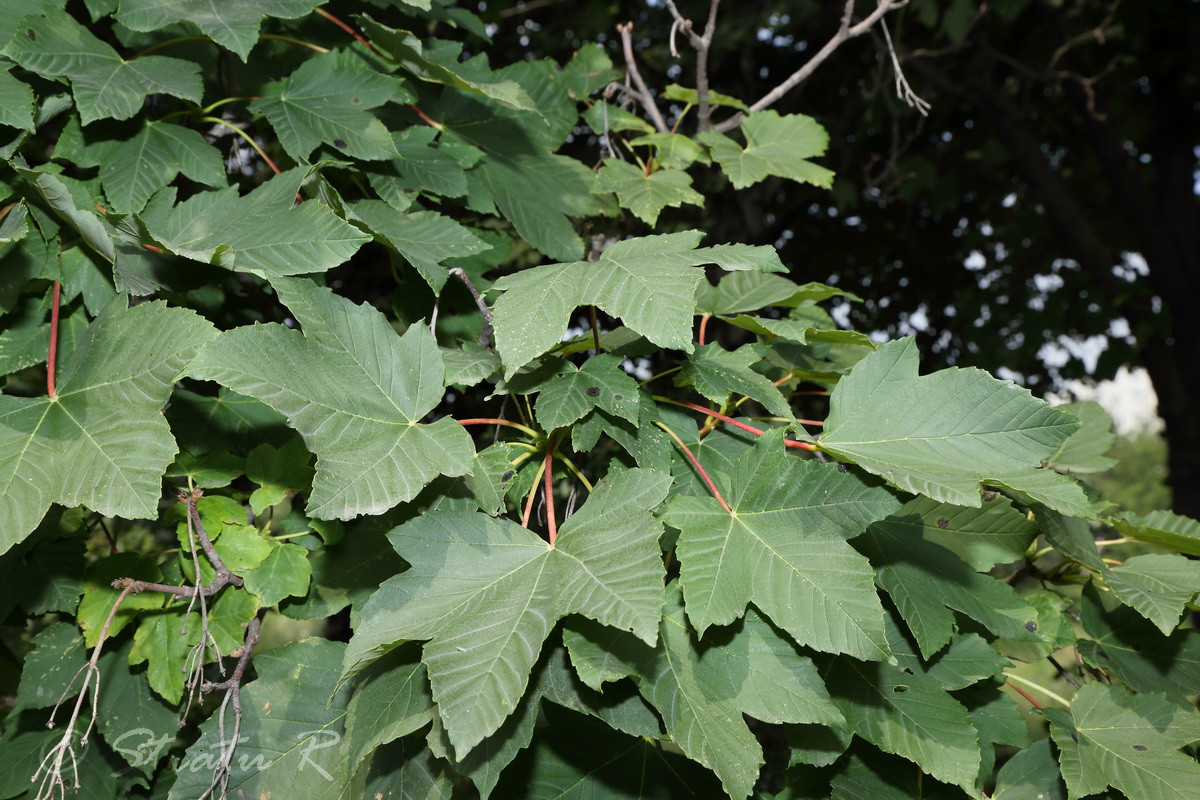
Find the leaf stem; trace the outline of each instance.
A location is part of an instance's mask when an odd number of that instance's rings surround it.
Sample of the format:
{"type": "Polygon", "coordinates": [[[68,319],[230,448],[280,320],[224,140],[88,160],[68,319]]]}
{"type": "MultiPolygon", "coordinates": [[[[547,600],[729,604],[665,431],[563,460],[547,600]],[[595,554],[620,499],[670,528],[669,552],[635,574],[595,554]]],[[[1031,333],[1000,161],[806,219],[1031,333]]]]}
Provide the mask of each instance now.
{"type": "Polygon", "coordinates": [[[588,306],[589,322],[593,338],[594,346],[594,355],[601,354],[601,348],[598,328],[596,307],[593,305],[588,306]]]}
{"type": "Polygon", "coordinates": [[[546,467],[546,461],[542,460],[539,465],[526,500],[521,523],[522,527],[528,528],[531,515],[534,498],[541,482],[543,472],[546,467]]]}
{"type": "Polygon", "coordinates": [[[165,47],[182,42],[195,41],[210,42],[209,37],[203,36],[185,36],[169,39],[151,46],[131,56],[127,61],[133,61],[165,47]]]}
{"type": "Polygon", "coordinates": [[[572,473],[576,476],[589,492],[594,491],[594,486],[585,476],[582,472],[573,462],[570,458],[556,451],[554,456],[557,458],[570,469],[572,473]]]}
{"type": "MultiPolygon", "coordinates": [[[[764,431],[715,411],[693,403],[656,395],[651,397],[656,401],[685,407],[702,412],[711,417],[732,425],[740,429],[758,436],[763,435],[764,431]]],[[[784,444],[789,447],[814,451],[820,449],[816,445],[806,442],[791,440],[785,440],[784,444]]]]}
{"type": "Polygon", "coordinates": [[[543,466],[544,480],[544,498],[546,507],[548,538],[549,544],[553,547],[557,533],[557,528],[553,496],[553,473],[552,464],[554,447],[552,442],[548,442],[543,466]]]}
{"type": "Polygon", "coordinates": [[[1049,698],[1061,704],[1065,707],[1070,707],[1070,702],[1059,695],[1022,676],[1010,673],[1005,673],[1006,681],[1008,685],[1016,690],[1036,707],[1043,707],[1036,702],[1012,683],[1014,681],[1039,692],[1049,698]]]}
{"type": "Polygon", "coordinates": [[[706,313],[701,316],[697,338],[697,342],[700,346],[705,344],[706,331],[708,322],[712,317],[711,314],[706,313]]]}
{"type": "Polygon", "coordinates": [[[681,371],[682,367],[676,366],[653,375],[649,378],[639,383],[639,387],[647,384],[662,377],[681,371]]]}
{"type": "Polygon", "coordinates": [[[375,55],[382,56],[371,43],[349,25],[331,14],[320,7],[315,7],[314,12],[324,17],[348,33],[365,46],[375,55]]]}
{"type": "Polygon", "coordinates": [[[707,472],[700,463],[698,459],[685,444],[679,436],[664,423],[655,420],[656,425],[666,432],[676,443],[690,461],[715,498],[726,512],[732,515],[732,510],[723,497],[707,472]]]}
{"type": "Polygon", "coordinates": [[[53,285],[53,293],[51,313],[50,336],[47,365],[47,393],[49,398],[55,398],[56,394],[55,378],[60,310],[60,299],[61,285],[59,281],[55,281],[53,285]]]}
{"type": "Polygon", "coordinates": [[[328,49],[315,44],[291,37],[273,34],[260,34],[259,39],[275,40],[307,48],[321,54],[332,52],[328,49]]]}
{"type": "Polygon", "coordinates": [[[443,130],[444,126],[431,118],[427,115],[415,104],[409,104],[409,108],[415,112],[425,123],[439,131],[443,130]]]}
{"type": "Polygon", "coordinates": [[[237,126],[232,124],[225,120],[218,117],[207,116],[199,118],[199,121],[223,125],[236,133],[244,139],[260,156],[275,174],[281,174],[280,169],[251,136],[237,126]]]}
{"type": "Polygon", "coordinates": [[[460,424],[465,426],[490,424],[511,427],[520,430],[529,436],[535,439],[539,437],[539,433],[533,429],[522,424],[507,420],[496,418],[470,418],[468,419],[457,420],[460,424]]]}

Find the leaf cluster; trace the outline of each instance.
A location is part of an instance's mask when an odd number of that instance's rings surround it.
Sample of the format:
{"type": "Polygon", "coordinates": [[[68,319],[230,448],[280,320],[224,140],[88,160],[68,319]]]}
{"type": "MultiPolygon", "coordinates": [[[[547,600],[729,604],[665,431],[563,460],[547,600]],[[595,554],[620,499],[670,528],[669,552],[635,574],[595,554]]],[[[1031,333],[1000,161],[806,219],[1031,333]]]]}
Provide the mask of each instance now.
{"type": "Polygon", "coordinates": [[[586,45],[568,62],[489,63],[487,29],[475,15],[440,0],[361,4],[88,2],[86,19],[52,1],[0,10],[0,520],[0,616],[5,620],[0,797],[47,797],[77,785],[98,796],[447,797],[470,784],[481,797],[853,797],[1198,796],[1200,716],[1185,699],[1200,692],[1200,642],[1185,620],[1200,587],[1198,522],[1163,512],[1135,516],[1096,498],[1074,476],[1109,468],[1110,423],[1095,406],[1055,407],[979,369],[921,372],[914,340],[879,341],[839,327],[823,304],[858,300],[830,285],[793,281],[773,248],[704,241],[703,232],[656,225],[664,208],[706,202],[691,181],[707,171],[742,189],[770,177],[829,187],[824,128],[804,115],[749,113],[736,133],[686,132],[694,91],[674,86],[663,96],[680,104],[672,131],[657,131],[604,93],[618,73],[602,47],[586,45]],[[1145,551],[1115,564],[1095,533],[1113,528],[1145,551]],[[1023,664],[1053,664],[1066,688],[1030,682],[1023,664]],[[596,165],[561,153],[569,137],[592,137],[596,165]]]}

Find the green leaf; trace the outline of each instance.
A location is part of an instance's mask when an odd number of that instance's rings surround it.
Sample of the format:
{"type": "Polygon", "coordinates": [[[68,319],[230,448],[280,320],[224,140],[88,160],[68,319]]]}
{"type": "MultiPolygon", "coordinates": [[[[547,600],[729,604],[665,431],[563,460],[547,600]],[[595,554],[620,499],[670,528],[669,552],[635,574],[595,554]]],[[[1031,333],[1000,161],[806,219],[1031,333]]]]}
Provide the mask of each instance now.
{"type": "Polygon", "coordinates": [[[127,640],[115,647],[108,645],[98,663],[100,682],[96,722],[105,741],[132,766],[148,777],[152,775],[159,759],[175,739],[179,729],[179,712],[166,704],[152,693],[145,675],[141,669],[131,669],[129,661],[132,642],[127,640]]]}
{"type": "Polygon", "coordinates": [[[703,635],[710,626],[729,624],[742,615],[750,601],[799,643],[822,651],[853,654],[866,658],[888,658],[883,610],[875,590],[871,566],[845,541],[900,506],[890,491],[818,462],[787,455],[779,429],[766,435],[737,461],[730,475],[733,488],[727,499],[733,513],[726,513],[713,498],[678,496],[672,499],[663,520],[682,531],[677,546],[689,622],[703,635]]]}
{"type": "Polygon", "coordinates": [[[141,611],[162,609],[164,598],[153,591],[128,595],[114,615],[112,611],[122,592],[111,585],[113,581],[123,577],[161,583],[163,576],[153,559],[133,553],[116,553],[90,566],[82,586],[82,594],[76,614],[78,623],[84,634],[86,644],[90,649],[100,641],[100,634],[111,615],[108,631],[108,636],[115,636],[134,620],[141,611]]]}
{"type": "Polygon", "coordinates": [[[868,557],[877,571],[876,581],[891,596],[917,641],[923,657],[930,657],[949,641],[954,630],[954,616],[949,609],[960,611],[982,624],[999,637],[1021,641],[1039,641],[1037,613],[1006,583],[975,571],[948,549],[920,538],[913,517],[902,511],[872,526],[853,545],[868,557]]]}
{"type": "Polygon", "coordinates": [[[600,484],[581,509],[564,522],[553,547],[511,521],[461,512],[430,512],[396,529],[388,536],[412,569],[384,583],[362,610],[344,665],[348,677],[401,641],[427,639],[423,654],[442,721],[459,759],[496,730],[519,703],[541,644],[559,618],[575,612],[629,631],[650,644],[656,639],[662,566],[657,557],[660,526],[647,512],[663,500],[670,481],[665,476],[644,471],[628,471],[600,484]],[[449,562],[457,565],[453,572],[442,569],[449,562]]]}
{"type": "Polygon", "coordinates": [[[833,391],[820,446],[831,454],[858,464],[902,489],[956,505],[980,507],[979,484],[988,480],[1014,485],[1030,477],[1046,480],[1048,485],[1025,490],[1048,505],[1070,515],[1092,515],[1081,490],[1068,479],[1045,471],[1038,476],[1040,462],[1051,455],[1080,424],[1077,418],[1032,397],[1029,391],[976,369],[948,369],[918,377],[918,355],[914,340],[908,338],[888,343],[861,360],[833,391]],[[1066,503],[1050,490],[1069,485],[1071,490],[1066,503]]]}
{"type": "Polygon", "coordinates": [[[1200,522],[1165,510],[1157,510],[1145,515],[1129,514],[1123,519],[1114,519],[1111,524],[1122,535],[1192,556],[1200,556],[1200,522]]]}
{"type": "Polygon", "coordinates": [[[439,131],[431,127],[410,127],[391,134],[393,144],[399,157],[384,164],[367,164],[362,166],[372,186],[382,199],[397,210],[407,210],[415,198],[415,192],[422,191],[445,197],[461,197],[467,193],[467,182],[463,166],[450,154],[443,149],[432,144],[439,131]]]}
{"type": "Polygon", "coordinates": [[[598,174],[596,185],[598,190],[615,193],[622,207],[628,209],[650,226],[654,226],[661,211],[667,207],[681,207],[684,203],[703,207],[705,198],[693,189],[690,175],[680,170],[672,169],[662,169],[646,174],[638,166],[616,159],[607,159],[598,174]]]}
{"type": "Polygon", "coordinates": [[[189,372],[196,377],[212,380],[259,399],[285,415],[317,458],[316,471],[306,513],[319,519],[347,519],[363,514],[377,514],[414,497],[437,474],[460,475],[470,470],[473,445],[465,429],[447,417],[428,425],[419,422],[443,396],[443,367],[435,341],[425,326],[415,325],[399,338],[381,314],[302,280],[275,279],[275,289],[300,323],[305,333],[274,324],[245,327],[225,332],[200,353],[189,372]]]}
{"type": "Polygon", "coordinates": [[[632,130],[647,134],[655,133],[654,126],[632,112],[603,101],[599,101],[582,111],[581,116],[593,131],[599,134],[605,134],[610,131],[618,132],[632,130]]]}
{"type": "Polygon", "coordinates": [[[621,368],[622,358],[609,354],[600,354],[587,360],[580,369],[564,359],[558,364],[557,375],[542,385],[535,407],[535,413],[538,423],[546,432],[573,424],[597,407],[612,415],[636,424],[640,414],[640,394],[637,381],[621,368]]]}
{"type": "Polygon", "coordinates": [[[273,547],[265,559],[251,570],[247,571],[244,577],[246,590],[254,594],[262,606],[269,607],[290,596],[303,597],[307,592],[312,567],[307,557],[308,552],[305,548],[295,544],[283,543],[273,547]]]}
{"type": "Polygon", "coordinates": [[[436,293],[440,293],[448,277],[448,270],[444,263],[449,258],[462,257],[490,250],[491,246],[476,235],[469,229],[450,218],[431,211],[419,211],[411,213],[400,213],[382,201],[364,200],[352,207],[352,218],[359,220],[381,241],[398,252],[409,261],[436,293]]]}
{"type": "Polygon", "coordinates": [[[797,293],[798,285],[784,276],[751,272],[736,272],[723,276],[715,286],[706,282],[702,283],[696,295],[696,313],[707,313],[717,315],[731,315],[747,311],[757,310],[770,305],[784,305],[797,293]]]}
{"type": "Polygon", "coordinates": [[[30,643],[34,648],[25,658],[15,702],[10,713],[15,714],[24,709],[48,708],[76,695],[83,688],[84,668],[87,658],[82,638],[75,625],[58,622],[52,624],[33,637],[30,643]]]}
{"type": "Polygon", "coordinates": [[[537,105],[521,85],[513,80],[496,80],[486,68],[480,69],[477,65],[460,63],[458,57],[463,45],[452,42],[432,40],[433,46],[427,48],[420,38],[406,30],[390,28],[373,20],[367,15],[360,14],[354,16],[373,43],[388,51],[401,68],[420,80],[449,86],[488,97],[508,107],[537,112],[537,105]]]}
{"type": "Polygon", "coordinates": [[[656,148],[656,157],[659,164],[667,170],[684,170],[697,161],[706,164],[712,163],[703,147],[690,138],[681,134],[656,132],[641,136],[628,142],[630,147],[643,146],[656,148]]]}
{"type": "Polygon", "coordinates": [[[961,787],[972,795],[979,764],[978,734],[970,722],[967,710],[930,677],[923,674],[911,674],[881,662],[863,662],[841,656],[820,659],[821,672],[834,702],[842,712],[851,731],[885,751],[910,759],[935,778],[961,787]]]}
{"type": "Polygon", "coordinates": [[[67,506],[84,504],[105,516],[157,517],[162,475],[178,451],[161,412],[175,381],[201,345],[215,335],[212,325],[191,311],[167,307],[160,300],[125,309],[126,299],[120,296],[89,326],[85,337],[60,373],[55,398],[0,397],[0,518],[7,520],[0,538],[0,553],[25,537],[36,525],[52,502],[67,506]]]}
{"type": "Polygon", "coordinates": [[[1005,763],[997,775],[995,791],[992,796],[993,800],[1067,800],[1066,789],[1049,739],[1043,739],[1020,751],[1005,763]]]}
{"type": "Polygon", "coordinates": [[[651,739],[621,734],[600,721],[549,706],[543,711],[551,725],[537,733],[530,750],[502,777],[497,789],[498,797],[520,797],[526,800],[554,800],[571,796],[602,797],[611,800],[675,800],[679,798],[712,798],[720,796],[721,787],[711,774],[679,754],[663,748],[651,739]]]}
{"type": "Polygon", "coordinates": [[[758,402],[773,415],[789,419],[793,418],[791,407],[778,387],[768,378],[752,369],[753,365],[762,360],[762,352],[757,345],[747,344],[733,351],[727,351],[718,342],[697,346],[675,380],[677,386],[691,385],[702,395],[722,409],[729,404],[731,394],[744,395],[758,402]]]}
{"type": "Polygon", "coordinates": [[[1091,640],[1081,640],[1078,645],[1081,655],[1095,667],[1110,671],[1136,691],[1191,695],[1200,693],[1200,632],[1190,629],[1178,630],[1165,637],[1138,612],[1120,604],[1108,592],[1101,596],[1093,586],[1087,586],[1081,596],[1080,620],[1084,630],[1091,640]]]}
{"type": "Polygon", "coordinates": [[[1200,740],[1200,716],[1194,708],[1181,707],[1162,696],[1149,694],[1126,696],[1120,687],[1094,682],[1083,686],[1072,699],[1070,713],[1054,710],[1050,713],[1051,734],[1060,751],[1059,760],[1070,800],[1100,792],[1111,786],[1123,791],[1127,797],[1147,800],[1200,798],[1200,766],[1192,756],[1177,752],[1179,748],[1200,740]]]}
{"type": "Polygon", "coordinates": [[[1165,636],[1178,626],[1186,605],[1190,603],[1200,589],[1200,562],[1177,555],[1147,554],[1130,557],[1123,564],[1110,568],[1104,579],[1121,600],[1136,609],[1154,623],[1165,636]]]}
{"type": "Polygon", "coordinates": [[[222,387],[215,396],[203,396],[181,389],[175,391],[167,416],[179,444],[196,455],[221,447],[242,452],[247,445],[256,443],[264,438],[281,443],[294,435],[286,426],[284,417],[267,405],[258,400],[222,387]]]}
{"type": "Polygon", "coordinates": [[[186,678],[185,667],[192,647],[200,641],[201,634],[199,616],[187,613],[185,607],[177,604],[171,608],[154,614],[147,614],[141,621],[134,635],[132,648],[129,655],[129,664],[134,665],[145,663],[150,687],[169,704],[176,705],[181,701],[186,678]]]}
{"type": "MultiPolygon", "coordinates": [[[[302,797],[308,800],[338,800],[349,778],[347,766],[340,744],[349,688],[338,689],[338,668],[345,645],[315,637],[256,655],[254,663],[259,678],[243,687],[241,694],[242,716],[239,741],[228,785],[231,794],[252,797],[302,797]]],[[[179,769],[169,795],[170,800],[191,800],[208,791],[213,774],[204,764],[214,764],[228,744],[229,730],[221,732],[219,716],[215,714],[200,726],[201,736],[183,755],[182,764],[195,768],[179,769]]]]}
{"type": "Polygon", "coordinates": [[[379,746],[419,730],[432,721],[434,705],[429,691],[427,674],[416,643],[410,643],[394,649],[364,669],[356,682],[347,708],[345,746],[350,765],[355,767],[379,746]]]}
{"type": "MultiPolygon", "coordinates": [[[[693,105],[699,104],[698,90],[694,89],[689,89],[673,83],[668,85],[661,95],[664,99],[682,102],[693,105]]],[[[716,92],[709,91],[708,96],[709,105],[730,107],[745,111],[750,111],[745,103],[736,98],[716,92]]]]}
{"type": "Polygon", "coordinates": [[[117,18],[123,25],[137,31],[153,32],[179,21],[191,22],[215,42],[235,52],[244,62],[258,40],[261,20],[267,16],[289,19],[294,19],[308,14],[320,3],[316,0],[238,0],[216,4],[206,0],[122,0],[117,18]]]}
{"type": "Polygon", "coordinates": [[[724,320],[733,325],[766,337],[770,340],[777,337],[803,344],[823,342],[830,343],[849,344],[876,349],[874,342],[868,335],[857,331],[824,329],[816,326],[809,319],[775,319],[742,315],[724,320]]]}
{"type": "Polygon", "coordinates": [[[319,145],[326,144],[352,157],[369,161],[395,158],[398,154],[388,130],[369,110],[393,100],[401,100],[402,82],[391,76],[374,71],[364,64],[358,55],[344,51],[333,51],[307,60],[287,78],[265,89],[261,98],[249,104],[249,111],[267,116],[278,135],[284,150],[298,162],[305,162],[319,145]]]}
{"type": "Polygon", "coordinates": [[[89,247],[110,263],[115,261],[115,248],[106,228],[93,211],[79,208],[66,183],[60,177],[38,169],[27,169],[19,159],[13,163],[14,169],[31,184],[43,201],[62,219],[82,237],[89,247]]]}
{"type": "Polygon", "coordinates": [[[597,262],[544,265],[497,280],[494,288],[505,292],[493,307],[497,344],[509,375],[560,341],[567,328],[572,310],[581,305],[593,305],[623,320],[625,324],[659,346],[691,351],[691,310],[694,305],[694,293],[702,278],[698,265],[713,263],[728,269],[745,269],[774,251],[768,247],[716,247],[696,249],[703,234],[694,231],[618,241],[606,249],[597,262]]]}
{"type": "Polygon", "coordinates": [[[112,212],[140,212],[152,195],[180,174],[207,186],[220,187],[226,184],[225,168],[219,151],[208,144],[198,132],[181,126],[157,122],[150,122],[140,128],[137,134],[108,149],[100,164],[100,175],[112,212]]]}
{"type": "Polygon", "coordinates": [[[735,189],[745,188],[773,175],[826,188],[832,185],[834,172],[806,160],[825,153],[830,138],[824,128],[811,117],[804,115],[780,115],[770,109],[749,114],[740,126],[748,142],[744,148],[731,138],[715,131],[705,131],[696,138],[711,149],[712,155],[729,177],[735,189]]]}
{"type": "Polygon", "coordinates": [[[276,176],[244,196],[239,196],[236,187],[196,195],[170,209],[155,210],[154,200],[142,218],[154,243],[179,256],[241,272],[251,272],[267,277],[286,276],[325,271],[346,261],[370,238],[332,213],[329,207],[316,200],[308,200],[293,208],[297,193],[308,171],[298,167],[276,176]]]}
{"type": "Polygon", "coordinates": [[[1055,468],[1076,473],[1090,473],[1106,471],[1117,464],[1116,460],[1105,456],[1117,438],[1112,432],[1112,419],[1098,402],[1089,401],[1061,405],[1057,407],[1080,418],[1082,427],[1069,437],[1054,455],[1048,459],[1048,463],[1055,468]]]}
{"type": "Polygon", "coordinates": [[[842,727],[843,718],[830,700],[812,662],[753,610],[735,628],[716,631],[701,642],[688,626],[677,580],[665,588],[659,647],[651,654],[643,645],[634,665],[642,694],[662,715],[668,733],[685,755],[715,771],[731,798],[748,796],[763,760],[760,748],[741,716],[743,712],[764,721],[813,723],[842,727]]]}
{"type": "Polygon", "coordinates": [[[262,444],[254,448],[247,457],[244,471],[247,478],[260,485],[249,498],[250,509],[257,515],[262,513],[268,506],[277,505],[287,497],[306,490],[311,486],[313,471],[309,464],[309,456],[300,439],[292,439],[284,447],[277,449],[269,444],[262,444]]]}
{"type": "Polygon", "coordinates": [[[126,61],[110,46],[97,38],[65,12],[47,9],[39,16],[29,16],[22,20],[9,43],[1,52],[27,69],[46,77],[64,78],[70,81],[83,124],[104,118],[127,119],[140,111],[148,94],[168,94],[198,104],[202,95],[202,84],[198,65],[184,60],[154,55],[126,61]]]}
{"type": "Polygon", "coordinates": [[[920,496],[914,497],[897,512],[877,526],[899,540],[922,539],[950,550],[977,571],[986,572],[996,565],[1020,560],[1038,533],[1037,525],[1014,508],[1007,498],[993,493],[977,508],[951,505],[920,496]]]}
{"type": "Polygon", "coordinates": [[[9,70],[0,70],[0,125],[5,125],[28,131],[34,131],[34,116],[35,100],[32,88],[14,77],[9,70]]]}

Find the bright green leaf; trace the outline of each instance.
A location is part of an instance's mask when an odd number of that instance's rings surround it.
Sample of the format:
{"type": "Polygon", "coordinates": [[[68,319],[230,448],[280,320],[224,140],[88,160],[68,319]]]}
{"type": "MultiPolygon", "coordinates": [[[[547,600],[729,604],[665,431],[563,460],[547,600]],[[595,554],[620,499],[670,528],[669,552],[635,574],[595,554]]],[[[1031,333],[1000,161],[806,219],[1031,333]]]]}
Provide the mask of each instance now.
{"type": "Polygon", "coordinates": [[[829,138],[824,128],[811,117],[804,115],[780,115],[771,109],[750,114],[740,125],[748,143],[744,148],[731,138],[715,131],[705,131],[696,138],[711,149],[713,158],[719,163],[729,177],[735,189],[745,188],[773,175],[826,188],[832,185],[834,173],[806,159],[825,154],[829,138]]]}
{"type": "MultiPolygon", "coordinates": [[[[992,480],[1014,486],[1019,483],[1032,492],[1025,479],[1036,475],[1041,461],[1051,455],[1080,424],[1077,418],[1032,397],[1029,391],[976,369],[948,369],[918,377],[918,353],[913,339],[893,341],[864,357],[834,390],[820,445],[826,451],[884,477],[899,488],[957,505],[979,507],[979,483],[992,480]]],[[[1082,491],[1067,479],[1046,471],[1049,487],[1039,486],[1035,497],[1068,514],[1091,515],[1082,491]],[[1070,502],[1062,502],[1050,489],[1070,485],[1070,502]]]]}
{"type": "Polygon", "coordinates": [[[1063,404],[1057,407],[1078,417],[1083,426],[1069,437],[1054,455],[1048,459],[1048,463],[1058,469],[1079,473],[1103,472],[1116,465],[1117,461],[1104,455],[1112,446],[1116,438],[1112,431],[1112,421],[1107,412],[1096,401],[1063,404]]]}
{"type": "Polygon", "coordinates": [[[762,353],[756,345],[745,345],[733,351],[727,351],[718,342],[696,346],[674,383],[678,386],[691,385],[698,392],[721,408],[727,407],[731,394],[743,395],[757,401],[773,415],[789,419],[794,417],[791,408],[780,389],[768,378],[752,369],[753,365],[762,360],[762,353]]]}
{"type": "Polygon", "coordinates": [[[104,118],[127,119],[141,110],[147,95],[162,93],[198,103],[203,92],[198,64],[178,59],[153,55],[125,61],[113,48],[96,37],[66,12],[46,9],[41,16],[30,16],[22,20],[8,45],[1,52],[26,68],[43,76],[65,78],[70,81],[83,124],[104,118]]]}
{"type": "Polygon", "coordinates": [[[213,326],[190,310],[166,307],[160,300],[126,309],[124,296],[114,300],[88,328],[88,333],[59,374],[56,398],[0,397],[0,518],[7,520],[0,538],[1,553],[30,533],[52,503],[70,506],[85,504],[106,516],[153,519],[158,513],[161,477],[178,449],[160,412],[175,381],[201,345],[215,334],[213,326]]]}
{"type": "Polygon", "coordinates": [[[347,519],[363,514],[377,514],[415,496],[426,482],[439,474],[460,475],[470,470],[473,445],[466,430],[448,417],[428,425],[419,422],[443,397],[443,368],[439,351],[427,327],[415,324],[400,338],[381,314],[302,280],[275,279],[275,288],[301,325],[304,333],[275,324],[244,327],[224,333],[201,352],[189,371],[194,376],[218,382],[259,399],[284,414],[317,458],[316,471],[306,513],[321,519],[347,519]]]}
{"type": "Polygon", "coordinates": [[[1128,514],[1125,518],[1113,520],[1112,524],[1122,535],[1148,543],[1174,550],[1187,555],[1200,556],[1200,522],[1165,510],[1158,510],[1145,515],[1128,514]]]}
{"type": "Polygon", "coordinates": [[[884,613],[875,590],[871,566],[845,541],[900,506],[898,500],[886,489],[816,461],[789,456],[782,445],[782,430],[762,436],[760,442],[737,461],[730,476],[733,490],[726,498],[733,512],[725,512],[713,498],[678,496],[671,500],[663,520],[682,531],[677,547],[689,620],[702,636],[710,626],[728,624],[741,616],[750,601],[800,643],[822,651],[854,654],[867,659],[886,658],[889,653],[884,633],[884,613]]]}
{"type": "Polygon", "coordinates": [[[363,609],[346,657],[345,672],[348,677],[403,640],[427,639],[423,654],[442,721],[459,758],[496,730],[519,703],[541,644],[557,619],[576,612],[627,631],[652,644],[656,638],[662,573],[657,557],[660,526],[647,513],[664,498],[669,482],[665,475],[630,470],[600,484],[581,509],[564,522],[553,547],[511,521],[469,513],[430,512],[398,528],[388,536],[412,569],[384,583],[363,609]],[[442,569],[447,562],[458,565],[452,572],[442,569]]]}
{"type": "Polygon", "coordinates": [[[656,132],[641,136],[628,142],[630,147],[647,146],[656,148],[656,158],[660,165],[669,170],[683,170],[698,161],[707,165],[712,162],[703,148],[692,139],[681,134],[656,132]]]}
{"type": "MultiPolygon", "coordinates": [[[[693,105],[699,104],[698,90],[683,87],[677,84],[669,84],[661,95],[664,99],[682,102],[693,105]]],[[[749,110],[745,103],[736,98],[716,92],[708,91],[708,103],[713,106],[723,106],[735,108],[745,112],[749,110]]]]}
{"type": "Polygon", "coordinates": [[[1128,797],[1143,800],[1182,800],[1200,798],[1200,766],[1193,757],[1179,752],[1179,748],[1200,740],[1200,716],[1195,709],[1170,702],[1163,696],[1150,694],[1126,696],[1122,687],[1093,682],[1083,686],[1072,699],[1070,712],[1051,711],[1051,734],[1059,749],[1059,760],[1070,800],[1100,792],[1113,785],[1128,797]]]}
{"type": "Polygon", "coordinates": [[[112,210],[120,213],[141,211],[152,195],[180,174],[208,186],[219,187],[226,185],[225,168],[220,151],[208,144],[198,132],[178,125],[151,122],[141,127],[134,136],[109,149],[100,165],[100,175],[112,210]]]}
{"type": "Polygon", "coordinates": [[[218,5],[208,0],[121,0],[118,21],[134,30],[151,32],[180,21],[191,22],[215,42],[235,52],[244,62],[258,40],[261,21],[266,16],[293,19],[309,14],[318,4],[318,0],[223,0],[218,5]]]}
{"type": "Polygon", "coordinates": [[[394,77],[377,72],[364,65],[359,56],[343,51],[335,51],[309,59],[287,78],[265,89],[261,98],[250,104],[249,111],[267,116],[287,153],[299,162],[305,162],[319,145],[326,144],[352,157],[369,161],[394,158],[398,155],[388,128],[368,110],[400,98],[401,82],[394,77]]]}
{"type": "Polygon", "coordinates": [[[200,193],[164,212],[152,213],[154,201],[142,218],[154,243],[179,256],[237,271],[252,272],[271,277],[323,272],[346,261],[370,238],[332,213],[329,207],[316,200],[308,200],[294,207],[297,193],[307,173],[302,167],[276,176],[244,196],[239,196],[235,186],[216,192],[200,193]]]}
{"type": "Polygon", "coordinates": [[[637,381],[621,368],[621,358],[610,354],[600,354],[587,360],[580,369],[565,360],[559,363],[556,376],[542,386],[535,408],[536,419],[545,431],[550,431],[573,424],[594,408],[599,408],[616,417],[637,423],[640,412],[640,394],[637,381]]]}
{"type": "Polygon", "coordinates": [[[661,211],[667,207],[678,207],[688,204],[704,207],[704,197],[693,189],[690,175],[680,170],[662,169],[646,174],[638,166],[616,159],[607,159],[599,172],[596,184],[597,190],[615,193],[623,207],[628,209],[650,226],[654,226],[661,211]]]}
{"type": "Polygon", "coordinates": [[[692,351],[691,322],[695,291],[703,276],[696,266],[713,263],[728,269],[745,269],[767,262],[758,259],[761,254],[775,255],[773,249],[728,246],[696,249],[702,235],[696,231],[623,240],[608,247],[596,262],[545,265],[502,278],[494,287],[506,293],[496,302],[494,310],[497,344],[510,374],[560,341],[567,328],[572,310],[581,305],[593,305],[623,320],[625,324],[659,346],[692,351]]]}
{"type": "Polygon", "coordinates": [[[1191,602],[1200,588],[1200,562],[1177,555],[1159,554],[1146,554],[1130,557],[1123,564],[1110,568],[1104,579],[1121,600],[1136,609],[1154,623],[1165,636],[1178,626],[1186,605],[1191,602]]]}

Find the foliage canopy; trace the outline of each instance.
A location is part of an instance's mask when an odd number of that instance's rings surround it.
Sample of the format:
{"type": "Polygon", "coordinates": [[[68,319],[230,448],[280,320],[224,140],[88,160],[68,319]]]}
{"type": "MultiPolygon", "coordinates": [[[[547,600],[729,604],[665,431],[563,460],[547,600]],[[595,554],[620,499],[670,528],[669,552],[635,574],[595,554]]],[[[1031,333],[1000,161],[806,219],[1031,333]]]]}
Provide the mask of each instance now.
{"type": "MultiPolygon", "coordinates": [[[[829,187],[822,125],[700,88],[666,87],[670,129],[647,90],[624,88],[606,50],[588,44],[567,61],[489,62],[488,30],[474,14],[440,1],[206,3],[90,0],[78,9],[53,0],[0,9],[0,373],[0,602],[8,661],[0,687],[13,700],[0,722],[0,796],[247,796],[717,797],[1065,796],[1200,797],[1200,714],[1185,699],[1200,692],[1198,633],[1182,623],[1200,588],[1198,523],[1166,512],[1130,515],[1087,492],[1074,475],[1108,468],[1109,421],[1092,406],[1056,408],[976,368],[919,373],[917,345],[840,329],[821,303],[858,298],[829,285],[793,281],[773,248],[715,241],[662,215],[706,200],[693,181],[725,179],[737,190],[774,178],[829,187]],[[1106,523],[1146,549],[1116,564],[1092,533],[1106,523]],[[1013,670],[1021,662],[1053,664],[1074,693],[1069,699],[1013,670]],[[288,618],[324,634],[268,647],[262,630],[288,618]],[[593,147],[593,164],[562,153],[567,140],[593,147]],[[714,107],[745,115],[713,125],[714,107]]],[[[893,8],[885,2],[846,30],[866,31],[893,8]]]]}

